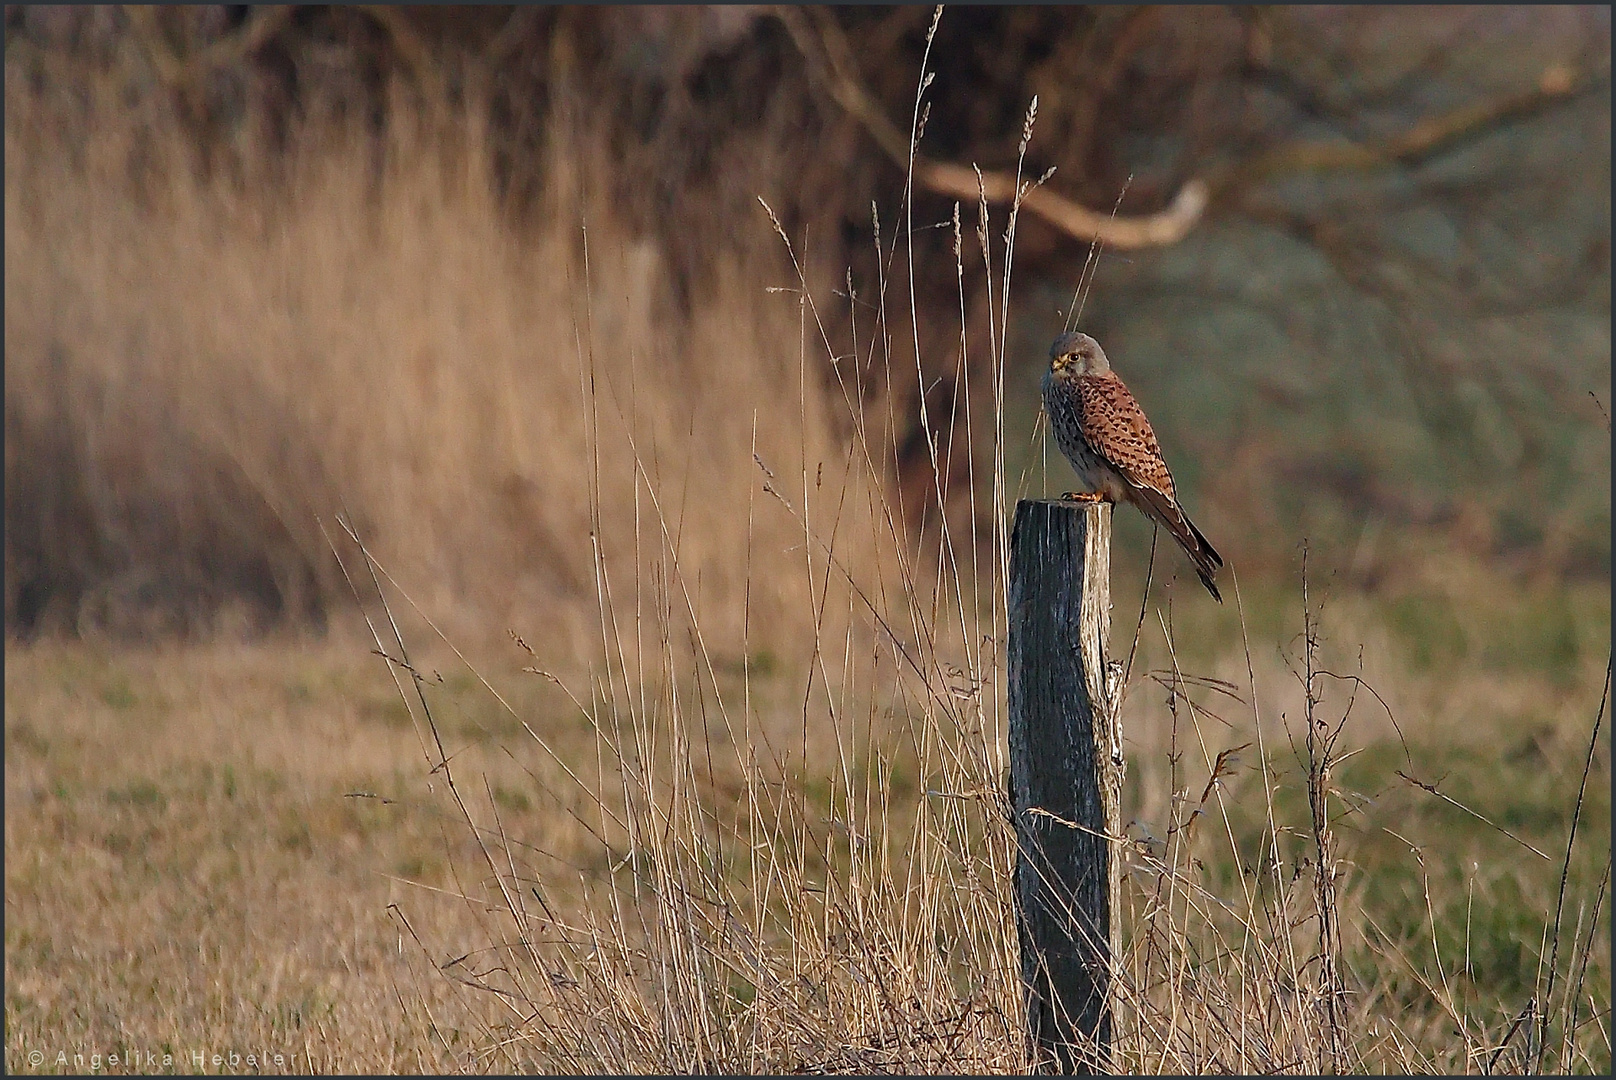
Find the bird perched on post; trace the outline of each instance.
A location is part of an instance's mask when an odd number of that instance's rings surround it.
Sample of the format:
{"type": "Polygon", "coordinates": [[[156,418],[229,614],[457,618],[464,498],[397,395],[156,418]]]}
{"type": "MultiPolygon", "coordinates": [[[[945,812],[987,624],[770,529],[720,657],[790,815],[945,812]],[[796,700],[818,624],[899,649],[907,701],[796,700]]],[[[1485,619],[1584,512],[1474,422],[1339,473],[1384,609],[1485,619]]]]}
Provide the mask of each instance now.
{"type": "Polygon", "coordinates": [[[1222,601],[1213,579],[1224,561],[1179,506],[1174,483],[1148,419],[1121,379],[1114,373],[1100,344],[1087,334],[1068,332],[1056,339],[1050,350],[1050,367],[1041,380],[1044,404],[1058,447],[1074,469],[1084,490],[1064,495],[1066,499],[1089,502],[1130,502],[1149,518],[1166,528],[1193,562],[1198,576],[1215,600],[1222,601]]]}

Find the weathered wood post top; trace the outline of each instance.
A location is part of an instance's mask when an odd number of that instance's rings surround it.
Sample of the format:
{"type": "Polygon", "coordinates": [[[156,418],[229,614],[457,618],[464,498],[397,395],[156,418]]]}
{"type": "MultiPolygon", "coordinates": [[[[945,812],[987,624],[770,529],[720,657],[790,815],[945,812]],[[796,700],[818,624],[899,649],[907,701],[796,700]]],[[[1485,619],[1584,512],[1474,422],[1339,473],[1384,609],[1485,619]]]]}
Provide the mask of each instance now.
{"type": "Polygon", "coordinates": [[[1011,548],[1008,607],[1008,686],[1011,801],[1018,847],[1015,873],[1018,929],[1028,1007],[1030,1048],[1039,1071],[1108,1072],[1112,1032],[1113,963],[1119,947],[1120,853],[1112,849],[1120,833],[1121,746],[1107,685],[1110,618],[1110,504],[1024,499],[1017,504],[1011,548]]]}

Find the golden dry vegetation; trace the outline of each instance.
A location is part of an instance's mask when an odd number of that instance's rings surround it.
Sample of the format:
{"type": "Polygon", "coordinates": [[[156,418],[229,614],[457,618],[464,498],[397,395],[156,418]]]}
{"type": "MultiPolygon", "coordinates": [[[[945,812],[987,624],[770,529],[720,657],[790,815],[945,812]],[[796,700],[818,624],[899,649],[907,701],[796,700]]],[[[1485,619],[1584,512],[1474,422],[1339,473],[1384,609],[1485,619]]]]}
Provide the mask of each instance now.
{"type": "MultiPolygon", "coordinates": [[[[755,617],[800,636],[808,608],[788,553],[800,527],[771,500],[747,515],[760,461],[783,477],[813,473],[812,498],[842,505],[850,527],[870,511],[869,470],[848,455],[805,345],[795,296],[762,294],[775,263],[715,267],[718,283],[691,313],[656,311],[664,273],[655,249],[625,234],[611,215],[593,166],[560,178],[536,229],[517,231],[494,201],[486,148],[464,124],[399,126],[381,148],[354,132],[317,125],[280,163],[282,185],[265,192],[266,177],[197,179],[182,130],[107,110],[91,138],[77,141],[49,108],[21,90],[7,112],[7,446],[36,467],[17,471],[8,497],[31,534],[8,546],[12,579],[39,582],[35,594],[10,599],[23,623],[117,636],[244,630],[321,620],[347,600],[322,523],[346,511],[389,566],[422,585],[428,609],[485,633],[529,613],[534,643],[566,650],[589,633],[595,559],[630,551],[639,532],[677,533],[683,571],[698,588],[708,634],[737,649],[736,602],[744,591],[755,617]]],[[[557,161],[591,161],[586,149],[558,148],[557,161]]],[[[755,223],[760,240],[773,239],[761,209],[755,223]]]]}
{"type": "MultiPolygon", "coordinates": [[[[662,254],[616,216],[601,145],[557,141],[538,211],[516,218],[499,202],[474,111],[367,129],[313,121],[274,159],[252,147],[210,170],[164,111],[120,109],[115,82],[84,85],[93,126],[68,127],[7,58],[6,181],[7,517],[38,529],[7,541],[7,613],[35,630],[6,640],[6,1063],[9,1070],[79,1071],[92,1055],[173,1057],[175,1072],[231,1054],[285,1055],[288,1071],[1023,1071],[1028,1065],[1009,878],[1002,673],[1004,517],[1026,478],[1005,471],[1003,446],[973,445],[966,516],[913,518],[891,481],[904,431],[926,426],[870,372],[918,369],[896,301],[840,296],[760,207],[703,289],[672,303],[662,254]]],[[[1315,568],[1305,608],[1295,575],[1229,584],[1225,609],[1163,582],[1163,554],[1127,695],[1129,867],[1117,1054],[1123,1071],[1609,1071],[1609,599],[1603,585],[1497,577],[1471,559],[1431,558],[1393,598],[1356,593],[1315,568]],[[1310,771],[1299,735],[1314,720],[1340,737],[1310,771]],[[1310,776],[1332,814],[1323,845],[1307,816],[1310,776]],[[1343,929],[1321,943],[1322,911],[1343,929]]],[[[966,208],[961,261],[985,243],[995,269],[958,309],[999,319],[994,333],[961,332],[957,365],[1004,372],[1005,212],[997,207],[978,240],[966,208]]],[[[1131,641],[1141,576],[1119,560],[1114,643],[1131,641]]],[[[963,436],[1003,430],[1003,396],[963,436]]]]}

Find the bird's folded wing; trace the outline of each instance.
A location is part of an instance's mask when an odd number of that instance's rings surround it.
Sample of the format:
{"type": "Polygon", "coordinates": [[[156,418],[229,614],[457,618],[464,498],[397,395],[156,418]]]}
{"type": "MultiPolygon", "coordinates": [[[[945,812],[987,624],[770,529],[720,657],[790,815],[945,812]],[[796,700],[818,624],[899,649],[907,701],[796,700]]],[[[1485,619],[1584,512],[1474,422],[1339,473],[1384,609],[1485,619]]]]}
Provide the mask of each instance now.
{"type": "Polygon", "coordinates": [[[1093,450],[1108,461],[1131,484],[1165,495],[1170,502],[1177,501],[1174,484],[1149,421],[1127,387],[1115,376],[1096,375],[1080,377],[1077,382],[1083,434],[1093,450]]]}

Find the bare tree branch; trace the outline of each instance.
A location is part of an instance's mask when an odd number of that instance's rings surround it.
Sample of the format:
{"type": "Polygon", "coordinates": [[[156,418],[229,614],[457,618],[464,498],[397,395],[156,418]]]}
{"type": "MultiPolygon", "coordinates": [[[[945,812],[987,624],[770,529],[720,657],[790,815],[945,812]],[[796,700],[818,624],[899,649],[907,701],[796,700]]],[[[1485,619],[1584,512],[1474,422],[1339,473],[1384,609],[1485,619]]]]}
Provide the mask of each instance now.
{"type": "MultiPolygon", "coordinates": [[[[850,48],[832,13],[810,8],[817,26],[811,28],[799,8],[775,7],[772,13],[783,23],[796,46],[838,105],[860,122],[886,155],[901,168],[908,168],[910,153],[909,138],[890,120],[858,80],[850,48]]],[[[1208,202],[1209,190],[1204,182],[1193,180],[1183,188],[1164,212],[1140,217],[1114,217],[1086,208],[1042,186],[1033,186],[1024,194],[1021,206],[1080,241],[1100,240],[1113,249],[1122,250],[1169,245],[1183,238],[1198,221],[1208,202]]],[[[991,202],[1012,202],[1018,193],[1013,175],[984,171],[980,188],[976,169],[915,156],[914,177],[917,183],[935,193],[963,200],[974,200],[983,195],[991,202]]]]}
{"type": "MultiPolygon", "coordinates": [[[[1608,81],[1609,70],[1580,70],[1558,63],[1546,69],[1534,87],[1424,119],[1395,136],[1368,142],[1339,141],[1291,143],[1231,164],[1207,178],[1189,180],[1163,212],[1139,217],[1112,217],[1075,203],[1045,186],[1033,186],[1023,195],[1023,207],[1082,242],[1098,239],[1118,250],[1170,245],[1180,240],[1198,223],[1211,200],[1289,173],[1337,170],[1365,170],[1398,163],[1414,164],[1483,136],[1508,123],[1575,98],[1608,81]]],[[[909,140],[863,86],[846,36],[833,13],[819,8],[802,9],[781,6],[770,11],[783,24],[814,75],[837,104],[859,122],[890,160],[901,168],[909,167],[909,140]]],[[[979,188],[976,169],[916,155],[913,175],[919,186],[938,194],[969,201],[984,194],[990,202],[1010,202],[1018,196],[1013,175],[985,172],[979,188]]]]}
{"type": "Polygon", "coordinates": [[[1396,136],[1368,143],[1338,142],[1307,142],[1284,145],[1233,166],[1211,181],[1217,195],[1258,184],[1284,174],[1335,170],[1365,170],[1397,163],[1417,164],[1427,158],[1483,136],[1510,122],[1572,99],[1608,80],[1609,71],[1578,71],[1557,63],[1544,70],[1536,86],[1488,101],[1476,102],[1420,121],[1396,136]]]}

